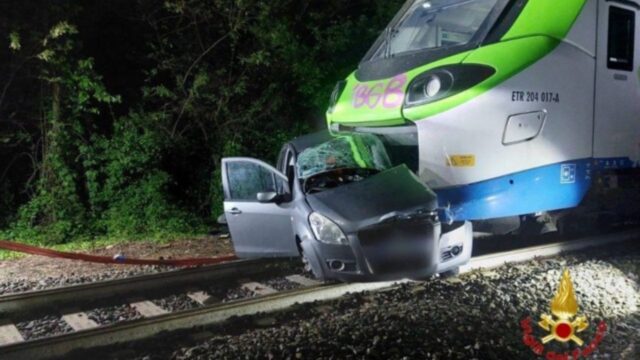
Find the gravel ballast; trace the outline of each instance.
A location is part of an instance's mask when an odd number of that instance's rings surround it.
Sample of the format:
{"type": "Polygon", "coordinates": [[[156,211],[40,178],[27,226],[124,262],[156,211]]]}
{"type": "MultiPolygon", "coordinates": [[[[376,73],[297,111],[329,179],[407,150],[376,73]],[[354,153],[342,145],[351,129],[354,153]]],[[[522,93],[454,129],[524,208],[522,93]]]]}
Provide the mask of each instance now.
{"type": "Polygon", "coordinates": [[[31,340],[39,338],[48,337],[61,334],[73,332],[73,330],[61,317],[55,316],[47,316],[39,319],[17,323],[16,326],[25,340],[31,340]]]}
{"type": "MultiPolygon", "coordinates": [[[[222,290],[225,292],[222,302],[230,302],[240,300],[257,296],[256,293],[246,288],[242,287],[239,285],[231,289],[226,290],[222,290]]],[[[209,294],[215,294],[220,292],[219,288],[214,287],[209,290],[209,294]]]]}
{"type": "Polygon", "coordinates": [[[69,286],[78,285],[111,280],[128,278],[141,275],[170,271],[175,270],[175,268],[156,266],[136,266],[132,267],[114,267],[103,272],[90,275],[79,275],[72,273],[55,277],[47,277],[37,281],[21,279],[15,280],[8,280],[0,283],[0,295],[4,295],[29,291],[36,291],[69,286]]]}
{"type": "MultiPolygon", "coordinates": [[[[541,315],[550,313],[549,304],[555,293],[564,269],[569,269],[579,305],[579,314],[587,317],[589,328],[578,334],[587,347],[595,338],[598,325],[602,320],[608,327],[606,334],[590,358],[605,359],[640,359],[640,242],[603,250],[593,250],[585,253],[532,261],[518,265],[508,265],[489,271],[468,273],[456,278],[431,280],[421,283],[406,284],[390,290],[360,294],[353,294],[332,302],[300,305],[282,313],[266,315],[274,320],[273,325],[257,326],[260,316],[237,319],[221,326],[208,329],[214,334],[207,340],[194,343],[185,338],[168,340],[164,338],[127,346],[136,350],[135,359],[216,359],[220,358],[299,359],[516,359],[539,358],[523,342],[522,320],[530,316],[535,338],[539,340],[549,334],[537,325],[541,315]]],[[[545,352],[561,353],[575,349],[576,345],[552,341],[544,346],[545,352]]]]}
{"type": "Polygon", "coordinates": [[[137,312],[134,308],[127,304],[123,305],[111,306],[94,309],[86,312],[89,318],[100,325],[108,325],[119,322],[136,320],[142,318],[142,315],[137,312]]]}
{"type": "Polygon", "coordinates": [[[160,299],[152,300],[152,302],[164,309],[170,312],[174,312],[188,310],[195,308],[200,307],[200,304],[190,298],[185,294],[180,294],[176,295],[171,295],[160,299]]]}
{"type": "Polygon", "coordinates": [[[281,291],[285,291],[297,289],[301,287],[301,285],[297,283],[295,283],[283,277],[277,277],[279,278],[275,278],[264,281],[262,283],[276,290],[281,291]]]}

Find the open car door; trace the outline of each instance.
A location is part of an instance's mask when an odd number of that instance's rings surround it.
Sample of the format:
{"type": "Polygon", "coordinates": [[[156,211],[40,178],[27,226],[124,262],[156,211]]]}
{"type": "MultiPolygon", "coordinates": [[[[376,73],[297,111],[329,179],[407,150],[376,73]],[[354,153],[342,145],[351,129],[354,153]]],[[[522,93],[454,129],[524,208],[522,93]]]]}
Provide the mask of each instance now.
{"type": "Polygon", "coordinates": [[[231,235],[236,255],[243,258],[280,257],[291,257],[299,255],[292,228],[291,213],[292,205],[290,201],[291,196],[287,177],[271,166],[259,160],[248,158],[224,158],[222,162],[222,179],[225,197],[224,206],[225,215],[231,235]]]}

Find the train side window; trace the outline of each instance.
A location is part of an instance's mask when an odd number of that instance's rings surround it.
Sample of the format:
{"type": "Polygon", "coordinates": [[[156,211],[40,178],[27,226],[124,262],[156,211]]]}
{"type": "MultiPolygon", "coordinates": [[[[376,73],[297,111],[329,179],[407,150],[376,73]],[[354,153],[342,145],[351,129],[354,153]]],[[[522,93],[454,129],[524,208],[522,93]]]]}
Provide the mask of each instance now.
{"type": "Polygon", "coordinates": [[[635,12],[614,6],[610,6],[609,15],[608,48],[608,55],[607,66],[611,69],[618,70],[633,71],[634,56],[635,26],[635,12]]]}

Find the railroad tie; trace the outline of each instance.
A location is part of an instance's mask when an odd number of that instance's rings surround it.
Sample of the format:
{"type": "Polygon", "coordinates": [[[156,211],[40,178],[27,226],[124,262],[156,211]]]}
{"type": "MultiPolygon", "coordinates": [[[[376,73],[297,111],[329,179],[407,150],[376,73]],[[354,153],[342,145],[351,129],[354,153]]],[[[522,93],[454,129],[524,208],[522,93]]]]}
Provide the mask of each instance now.
{"type": "Polygon", "coordinates": [[[99,326],[96,322],[90,319],[87,314],[76,309],[68,309],[67,311],[63,311],[63,315],[62,318],[73,330],[78,331],[90,329],[95,328],[99,326]]]}
{"type": "Polygon", "coordinates": [[[8,345],[10,344],[22,342],[24,341],[24,339],[19,331],[13,323],[9,321],[0,322],[0,346],[8,345]]]}
{"type": "Polygon", "coordinates": [[[148,318],[157,316],[162,315],[168,313],[168,311],[158,306],[151,301],[136,299],[130,300],[130,306],[132,307],[139,313],[143,316],[148,318]]]}
{"type": "Polygon", "coordinates": [[[313,279],[311,279],[301,275],[291,275],[286,277],[286,279],[290,281],[306,287],[316,286],[321,284],[321,282],[313,279]]]}
{"type": "Polygon", "coordinates": [[[247,282],[242,284],[242,288],[246,289],[255,293],[262,296],[267,295],[274,294],[278,292],[278,291],[269,286],[256,282],[247,282]]]}
{"type": "Polygon", "coordinates": [[[201,291],[191,291],[186,295],[190,298],[196,302],[202,305],[206,305],[211,298],[212,297],[205,292],[201,291]]]}

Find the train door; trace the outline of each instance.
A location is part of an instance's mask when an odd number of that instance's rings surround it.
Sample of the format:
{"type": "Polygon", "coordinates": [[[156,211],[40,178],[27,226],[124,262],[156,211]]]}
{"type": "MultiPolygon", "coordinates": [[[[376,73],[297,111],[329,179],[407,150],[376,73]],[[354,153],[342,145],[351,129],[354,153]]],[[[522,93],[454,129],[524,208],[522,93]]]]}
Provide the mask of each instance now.
{"type": "Polygon", "coordinates": [[[632,166],[640,160],[640,29],[638,22],[640,4],[635,0],[600,0],[598,13],[596,81],[595,99],[594,156],[603,167],[612,169],[632,166]]]}

